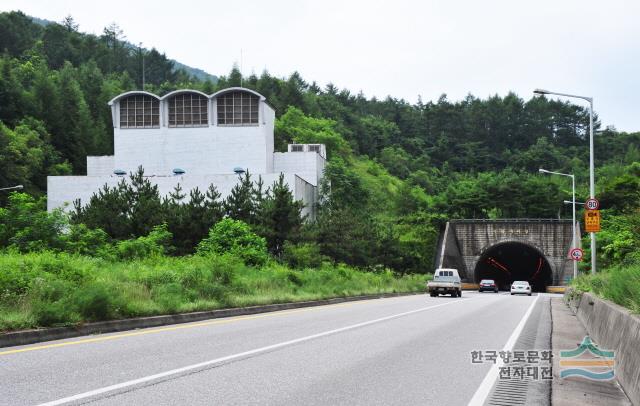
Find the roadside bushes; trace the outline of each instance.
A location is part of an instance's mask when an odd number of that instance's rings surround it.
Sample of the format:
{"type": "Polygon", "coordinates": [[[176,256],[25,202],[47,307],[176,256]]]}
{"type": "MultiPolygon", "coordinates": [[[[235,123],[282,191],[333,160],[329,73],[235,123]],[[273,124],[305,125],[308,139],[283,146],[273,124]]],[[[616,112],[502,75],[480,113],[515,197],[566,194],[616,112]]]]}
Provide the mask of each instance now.
{"type": "Polygon", "coordinates": [[[163,255],[169,252],[171,249],[172,234],[168,231],[166,223],[161,225],[154,226],[148,235],[139,237],[135,239],[124,240],[117,243],[116,248],[116,253],[119,260],[129,260],[145,258],[157,255],[163,255]]]}
{"type": "Polygon", "coordinates": [[[282,260],[286,263],[295,268],[301,269],[302,268],[318,268],[323,265],[323,261],[329,261],[329,258],[321,254],[320,247],[318,244],[312,242],[296,244],[285,242],[283,251],[282,260]]]}
{"type": "Polygon", "coordinates": [[[217,255],[230,254],[242,259],[248,265],[262,265],[266,263],[268,256],[266,240],[252,232],[250,226],[242,221],[229,218],[225,218],[217,223],[210,229],[208,237],[204,239],[198,244],[197,253],[201,255],[215,254],[217,255]]]}
{"type": "Polygon", "coordinates": [[[640,262],[634,264],[614,267],[595,275],[581,275],[572,282],[572,286],[577,290],[583,292],[591,292],[615,303],[628,308],[635,313],[640,313],[640,262]]]}
{"type": "Polygon", "coordinates": [[[424,286],[425,275],[399,277],[389,271],[375,272],[362,272],[344,265],[333,266],[327,263],[316,269],[294,270],[274,261],[269,261],[260,266],[247,265],[244,259],[227,252],[221,255],[213,253],[183,257],[172,257],[157,255],[126,261],[115,261],[65,253],[43,252],[21,254],[16,251],[0,252],[0,330],[11,330],[44,326],[68,325],[83,322],[172,313],[209,310],[219,308],[316,299],[350,295],[421,290],[424,286]]]}
{"type": "Polygon", "coordinates": [[[63,214],[59,210],[49,214],[46,210],[46,198],[42,197],[37,199],[28,194],[12,192],[8,198],[8,203],[6,207],[0,207],[0,247],[12,247],[22,252],[52,249],[56,250],[64,248],[64,242],[61,235],[67,223],[63,214]]]}
{"type": "Polygon", "coordinates": [[[73,224],[69,226],[69,231],[63,237],[65,244],[65,251],[76,254],[103,257],[108,256],[111,250],[110,239],[107,233],[100,229],[91,229],[83,224],[73,224]]]}

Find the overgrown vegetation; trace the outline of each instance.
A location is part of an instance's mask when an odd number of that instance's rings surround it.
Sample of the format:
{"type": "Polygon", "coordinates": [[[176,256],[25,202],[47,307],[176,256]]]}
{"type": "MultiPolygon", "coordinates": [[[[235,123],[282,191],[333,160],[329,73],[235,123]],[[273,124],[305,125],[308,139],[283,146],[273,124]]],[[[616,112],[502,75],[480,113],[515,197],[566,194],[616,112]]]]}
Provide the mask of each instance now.
{"type": "Polygon", "coordinates": [[[580,275],[572,284],[575,289],[580,292],[592,292],[597,295],[620,305],[628,308],[634,312],[640,314],[640,262],[632,265],[619,265],[608,269],[595,275],[580,275]]]}
{"type": "Polygon", "coordinates": [[[250,266],[231,254],[217,255],[199,255],[184,257],[167,257],[154,252],[143,258],[115,261],[99,258],[51,252],[29,253],[8,252],[0,255],[0,330],[20,329],[41,326],[66,325],[88,321],[215,309],[219,308],[306,300],[377,293],[418,291],[424,289],[425,276],[416,275],[399,277],[390,271],[363,272],[344,265],[335,266],[327,262],[314,269],[306,268],[294,270],[272,260],[259,267],[250,266]]]}

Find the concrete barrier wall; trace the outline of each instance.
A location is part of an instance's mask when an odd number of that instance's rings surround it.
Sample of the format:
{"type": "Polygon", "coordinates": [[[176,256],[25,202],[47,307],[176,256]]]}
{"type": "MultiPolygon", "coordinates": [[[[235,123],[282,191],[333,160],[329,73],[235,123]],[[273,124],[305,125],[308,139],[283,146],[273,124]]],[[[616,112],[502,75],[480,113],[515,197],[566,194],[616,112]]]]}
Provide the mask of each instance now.
{"type": "Polygon", "coordinates": [[[574,291],[568,290],[565,297],[569,305],[583,324],[589,334],[601,349],[615,350],[615,375],[633,404],[640,405],[640,317],[631,313],[625,308],[608,301],[599,298],[589,293],[585,293],[580,297],[575,295],[574,291]]]}

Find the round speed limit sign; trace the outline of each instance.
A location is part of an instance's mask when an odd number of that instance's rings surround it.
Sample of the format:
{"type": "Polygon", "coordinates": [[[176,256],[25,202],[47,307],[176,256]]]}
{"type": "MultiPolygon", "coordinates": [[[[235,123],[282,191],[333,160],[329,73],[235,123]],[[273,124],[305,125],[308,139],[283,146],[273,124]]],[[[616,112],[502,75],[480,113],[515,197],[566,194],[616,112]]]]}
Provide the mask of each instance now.
{"type": "Polygon", "coordinates": [[[583,257],[583,250],[579,248],[575,248],[571,250],[570,255],[573,260],[577,261],[581,261],[583,257]]]}
{"type": "Polygon", "coordinates": [[[594,198],[589,198],[585,203],[586,208],[589,210],[597,210],[599,207],[599,202],[598,200],[594,198]]]}

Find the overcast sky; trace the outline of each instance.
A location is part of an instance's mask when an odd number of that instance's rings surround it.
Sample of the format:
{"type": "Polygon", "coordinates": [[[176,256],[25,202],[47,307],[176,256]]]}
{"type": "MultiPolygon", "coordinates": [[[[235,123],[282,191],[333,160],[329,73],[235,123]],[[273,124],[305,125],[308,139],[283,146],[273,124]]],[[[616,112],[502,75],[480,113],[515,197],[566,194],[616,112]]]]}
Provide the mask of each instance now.
{"type": "Polygon", "coordinates": [[[451,0],[431,1],[273,0],[179,1],[115,0],[107,1],[67,0],[1,0],[0,11],[20,10],[32,16],[57,21],[71,14],[84,32],[99,34],[106,25],[116,21],[130,42],[156,48],[171,58],[216,75],[227,75],[234,62],[240,62],[241,48],[243,73],[259,73],[264,69],[282,78],[297,70],[308,81],[316,81],[323,86],[330,82],[342,88],[380,98],[389,95],[416,103],[419,94],[424,101],[435,100],[444,92],[452,100],[462,99],[469,93],[482,98],[495,94],[504,95],[511,90],[528,100],[536,87],[594,97],[595,109],[603,123],[625,131],[640,131],[640,2],[636,0],[531,0],[451,0]]]}

